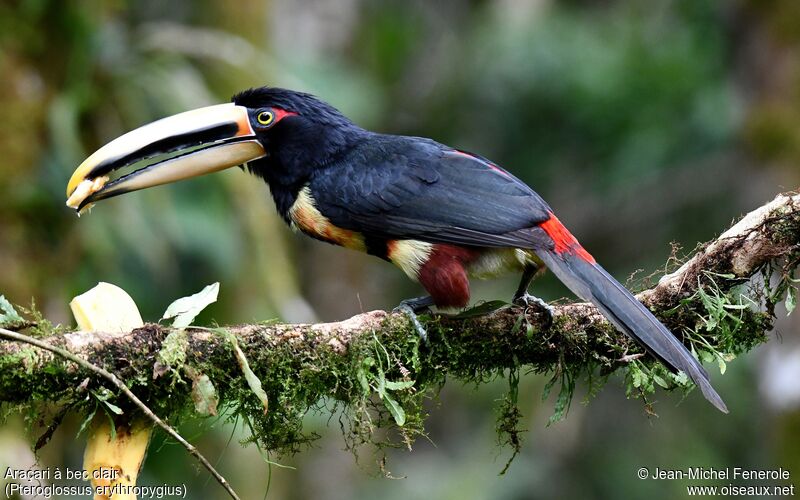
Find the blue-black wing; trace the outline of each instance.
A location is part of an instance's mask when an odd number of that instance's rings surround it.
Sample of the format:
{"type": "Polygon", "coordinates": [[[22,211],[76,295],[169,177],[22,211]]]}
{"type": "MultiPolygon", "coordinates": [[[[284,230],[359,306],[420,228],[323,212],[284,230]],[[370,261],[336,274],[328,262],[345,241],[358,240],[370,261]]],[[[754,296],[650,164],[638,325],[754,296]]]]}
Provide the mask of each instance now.
{"type": "Polygon", "coordinates": [[[551,209],[532,189],[514,176],[481,157],[452,149],[427,139],[377,135],[372,139],[355,148],[345,157],[316,173],[308,186],[318,208],[334,225],[373,237],[387,239],[416,239],[437,243],[492,247],[547,248],[553,243],[537,226],[550,218],[551,209]]]}

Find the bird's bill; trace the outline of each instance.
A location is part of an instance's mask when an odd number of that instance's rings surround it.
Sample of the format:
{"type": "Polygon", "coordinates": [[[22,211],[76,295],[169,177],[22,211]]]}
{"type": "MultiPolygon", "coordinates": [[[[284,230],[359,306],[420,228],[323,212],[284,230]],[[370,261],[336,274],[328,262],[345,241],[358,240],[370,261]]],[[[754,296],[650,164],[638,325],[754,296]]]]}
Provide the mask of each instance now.
{"type": "Polygon", "coordinates": [[[206,107],[182,113],[159,120],[129,132],[110,142],[88,157],[74,172],[67,186],[67,206],[80,211],[93,202],[130,192],[194,177],[240,165],[262,157],[267,153],[256,137],[249,120],[247,108],[230,103],[206,107]],[[147,165],[112,181],[109,176],[113,171],[166,154],[172,154],[170,158],[147,165]]]}

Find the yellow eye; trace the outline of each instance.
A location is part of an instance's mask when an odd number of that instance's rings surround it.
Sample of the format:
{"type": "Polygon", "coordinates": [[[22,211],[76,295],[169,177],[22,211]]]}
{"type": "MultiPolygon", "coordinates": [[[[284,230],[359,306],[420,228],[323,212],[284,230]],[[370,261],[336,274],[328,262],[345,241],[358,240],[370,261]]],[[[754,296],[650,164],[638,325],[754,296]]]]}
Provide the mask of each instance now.
{"type": "Polygon", "coordinates": [[[269,111],[265,111],[257,114],[257,121],[262,125],[269,125],[273,122],[274,118],[274,114],[269,111]]]}

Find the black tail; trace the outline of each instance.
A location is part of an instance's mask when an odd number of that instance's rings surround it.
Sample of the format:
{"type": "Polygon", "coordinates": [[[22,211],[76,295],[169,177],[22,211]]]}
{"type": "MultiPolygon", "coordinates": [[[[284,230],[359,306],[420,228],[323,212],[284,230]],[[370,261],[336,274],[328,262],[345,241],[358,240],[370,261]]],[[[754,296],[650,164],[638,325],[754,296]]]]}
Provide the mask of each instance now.
{"type": "Polygon", "coordinates": [[[569,251],[558,252],[541,250],[536,253],[553,272],[570,290],[581,298],[595,304],[610,321],[621,331],[640,343],[651,353],[672,370],[685,372],[701,390],[706,399],[721,411],[727,413],[727,407],[711,385],[707,373],[681,342],[641,303],[623,286],[612,277],[599,265],[586,259],[582,255],[569,251]]]}

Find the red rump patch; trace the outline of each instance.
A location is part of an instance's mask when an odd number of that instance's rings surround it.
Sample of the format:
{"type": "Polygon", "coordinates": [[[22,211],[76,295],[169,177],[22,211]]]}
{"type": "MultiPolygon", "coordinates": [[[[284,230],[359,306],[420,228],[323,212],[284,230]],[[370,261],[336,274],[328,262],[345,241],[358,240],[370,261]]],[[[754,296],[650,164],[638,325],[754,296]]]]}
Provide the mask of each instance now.
{"type": "Polygon", "coordinates": [[[552,212],[549,212],[550,218],[539,225],[550,237],[554,241],[556,253],[561,254],[568,252],[576,255],[583,260],[592,264],[596,263],[595,258],[583,248],[577,240],[552,212]]]}

